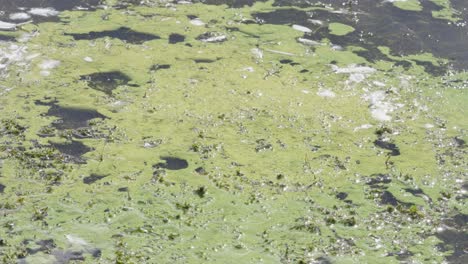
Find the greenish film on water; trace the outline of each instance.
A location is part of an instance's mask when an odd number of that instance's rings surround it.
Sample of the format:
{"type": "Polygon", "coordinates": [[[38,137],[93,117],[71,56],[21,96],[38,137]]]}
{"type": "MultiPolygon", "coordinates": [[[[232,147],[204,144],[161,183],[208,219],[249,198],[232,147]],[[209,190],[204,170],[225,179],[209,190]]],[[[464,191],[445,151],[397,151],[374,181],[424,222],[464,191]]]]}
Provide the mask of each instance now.
{"type": "Polygon", "coordinates": [[[468,79],[468,4],[461,0],[352,0],[202,1],[132,0],[14,1],[0,0],[0,202],[0,263],[418,263],[468,263],[468,232],[467,179],[468,79]]]}

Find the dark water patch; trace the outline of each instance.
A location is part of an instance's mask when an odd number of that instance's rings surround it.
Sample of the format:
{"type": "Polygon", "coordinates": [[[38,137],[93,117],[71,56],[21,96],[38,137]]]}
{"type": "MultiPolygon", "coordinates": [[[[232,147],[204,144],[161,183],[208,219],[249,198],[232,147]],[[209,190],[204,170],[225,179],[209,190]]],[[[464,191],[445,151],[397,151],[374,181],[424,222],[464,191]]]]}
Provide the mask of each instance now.
{"type": "Polygon", "coordinates": [[[67,1],[61,0],[0,0],[0,6],[2,7],[2,11],[7,12],[20,12],[18,11],[25,12],[18,8],[28,8],[26,9],[38,7],[45,8],[50,7],[60,11],[71,10],[78,6],[84,8],[89,8],[94,7],[98,5],[104,4],[105,1],[101,0],[65,0],[67,1]]]}
{"type": "Polygon", "coordinates": [[[194,62],[198,64],[201,63],[213,63],[217,61],[218,60],[210,59],[193,59],[194,62]]]}
{"type": "Polygon", "coordinates": [[[389,205],[396,206],[399,204],[399,200],[390,192],[388,191],[384,191],[381,193],[380,200],[381,198],[380,203],[384,205],[389,205]]]}
{"type": "Polygon", "coordinates": [[[0,184],[0,193],[4,193],[5,187],[6,189],[6,186],[2,184],[0,184]]]}
{"type": "Polygon", "coordinates": [[[168,64],[154,64],[150,67],[150,71],[157,71],[161,69],[168,69],[172,66],[168,64]]]}
{"type": "Polygon", "coordinates": [[[406,70],[410,69],[412,67],[412,63],[410,61],[402,60],[400,61],[398,61],[394,63],[394,66],[397,67],[401,67],[406,70]]]}
{"type": "Polygon", "coordinates": [[[311,263],[324,264],[332,264],[333,262],[328,257],[322,256],[320,257],[315,259],[314,262],[311,263]]]}
{"type": "Polygon", "coordinates": [[[166,161],[164,162],[158,163],[154,165],[153,166],[153,167],[158,169],[161,168],[171,170],[177,170],[184,169],[188,167],[188,163],[186,160],[174,157],[164,156],[159,159],[166,161]]]}
{"type": "MultiPolygon", "coordinates": [[[[103,92],[108,95],[112,95],[113,90],[114,90],[119,86],[128,85],[131,80],[131,78],[125,74],[119,71],[112,71],[108,72],[99,72],[80,76],[80,80],[86,81],[89,87],[95,90],[103,92]]],[[[129,85],[131,86],[138,86],[136,85],[129,85]]]]}
{"type": "Polygon", "coordinates": [[[445,65],[441,66],[442,65],[436,65],[432,62],[413,59],[413,60],[416,64],[417,65],[424,67],[425,71],[432,74],[437,76],[441,76],[445,74],[447,72],[447,68],[445,65]]]}
{"type": "Polygon", "coordinates": [[[462,148],[466,147],[466,141],[458,137],[454,137],[452,140],[453,145],[458,148],[462,148]]]}
{"type": "Polygon", "coordinates": [[[390,257],[396,257],[397,260],[402,261],[406,260],[410,257],[414,255],[411,251],[403,250],[396,252],[391,252],[386,254],[385,256],[390,257]]]}
{"type": "Polygon", "coordinates": [[[100,258],[102,255],[102,250],[97,248],[92,248],[94,249],[90,249],[89,252],[94,258],[100,258]]]}
{"type": "Polygon", "coordinates": [[[257,146],[256,144],[255,150],[256,152],[271,151],[273,150],[273,145],[271,143],[264,139],[258,139],[260,140],[256,140],[257,146]]]}
{"type": "Polygon", "coordinates": [[[119,10],[126,9],[131,6],[136,5],[138,5],[142,3],[142,1],[140,0],[121,0],[117,2],[117,4],[112,6],[112,8],[119,10]]]}
{"type": "Polygon", "coordinates": [[[52,123],[54,127],[61,130],[64,129],[77,129],[88,126],[88,121],[97,118],[104,119],[108,118],[97,111],[92,109],[81,108],[69,107],[63,107],[57,104],[57,101],[47,102],[43,102],[37,99],[35,102],[36,105],[50,106],[48,112],[44,115],[57,117],[60,119],[52,123]]]}
{"type": "Polygon", "coordinates": [[[390,176],[391,175],[378,173],[379,174],[372,174],[368,180],[366,182],[367,185],[369,185],[374,188],[381,188],[382,186],[382,184],[387,184],[391,183],[392,180],[390,176]]]}
{"type": "Polygon", "coordinates": [[[16,38],[13,36],[0,34],[0,41],[15,41],[16,38]]]}
{"type": "MultiPolygon", "coordinates": [[[[396,56],[418,54],[425,52],[433,54],[437,57],[448,59],[455,69],[468,69],[468,50],[464,48],[468,42],[468,35],[465,28],[442,19],[433,19],[432,12],[441,8],[428,1],[419,1],[424,9],[420,12],[403,10],[390,3],[384,3],[376,4],[374,0],[349,1],[350,5],[343,6],[343,0],[325,0],[312,3],[308,1],[276,1],[275,5],[280,6],[325,7],[330,6],[337,10],[345,10],[341,12],[331,12],[327,10],[315,10],[308,12],[295,9],[284,9],[263,13],[256,13],[252,15],[265,23],[286,25],[297,24],[313,29],[313,33],[307,33],[304,37],[313,40],[329,39],[333,43],[344,47],[349,46],[361,46],[369,52],[364,57],[370,61],[385,60],[389,59],[376,47],[383,46],[389,47],[392,55],[396,56]],[[354,32],[341,36],[331,34],[327,26],[319,25],[308,19],[319,20],[325,24],[329,22],[336,22],[349,25],[355,28],[354,32]]],[[[446,65],[430,64],[423,62],[426,70],[433,74],[440,74],[445,73],[446,65]]]]}
{"type": "Polygon", "coordinates": [[[206,168],[201,167],[197,167],[195,170],[196,173],[200,175],[206,175],[209,173],[204,169],[206,168]]]}
{"type": "Polygon", "coordinates": [[[468,215],[464,214],[458,214],[451,218],[446,219],[442,222],[448,227],[442,231],[436,233],[436,236],[444,242],[439,244],[438,245],[439,250],[443,252],[452,251],[452,254],[447,257],[447,261],[450,263],[468,263],[468,254],[466,254],[468,247],[468,215]]]}
{"type": "Polygon", "coordinates": [[[68,1],[60,0],[0,0],[0,6],[3,14],[0,16],[0,20],[10,22],[16,23],[21,22],[32,20],[36,23],[47,22],[61,22],[60,17],[56,14],[52,13],[58,11],[72,10],[76,9],[94,11],[98,5],[104,4],[105,0],[66,0],[68,1]],[[15,20],[10,19],[10,14],[17,13],[28,13],[33,8],[49,8],[51,12],[48,14],[41,15],[33,13],[30,13],[31,18],[29,18],[22,20],[19,19],[15,20]]]}
{"type": "Polygon", "coordinates": [[[51,145],[64,155],[65,155],[65,161],[76,163],[82,163],[80,164],[86,163],[84,159],[81,156],[95,149],[92,148],[87,146],[81,142],[72,140],[71,142],[65,143],[58,143],[50,142],[51,145]]]}
{"type": "Polygon", "coordinates": [[[94,174],[90,174],[92,175],[83,178],[83,182],[84,184],[88,184],[88,185],[93,183],[104,178],[108,176],[109,175],[102,175],[94,174]]]}
{"type": "Polygon", "coordinates": [[[378,139],[374,141],[374,145],[378,147],[384,149],[392,151],[388,154],[392,156],[397,156],[401,154],[399,149],[396,145],[396,144],[379,139],[378,139]]]}
{"type": "Polygon", "coordinates": [[[301,73],[305,73],[309,72],[309,70],[305,69],[304,69],[299,72],[301,73]]]}
{"type": "Polygon", "coordinates": [[[129,190],[129,188],[127,187],[120,187],[120,189],[119,187],[117,191],[120,192],[128,192],[129,190]]]}
{"type": "Polygon", "coordinates": [[[239,32],[240,30],[240,28],[236,27],[225,27],[226,30],[232,32],[239,32]]]}
{"type": "Polygon", "coordinates": [[[288,64],[292,66],[300,65],[300,64],[293,61],[289,59],[283,59],[279,61],[281,64],[288,64]]]}
{"type": "Polygon", "coordinates": [[[344,192],[340,192],[336,194],[335,197],[340,200],[343,200],[347,198],[348,196],[348,194],[344,192]]]}
{"type": "Polygon", "coordinates": [[[228,5],[229,7],[238,8],[246,6],[251,6],[256,2],[265,2],[268,0],[195,0],[192,2],[199,2],[210,5],[228,5]]]}
{"type": "Polygon", "coordinates": [[[170,34],[169,39],[169,44],[174,44],[178,43],[186,41],[185,40],[185,36],[180,34],[175,33],[171,33],[173,34],[170,34]]]}
{"type": "Polygon", "coordinates": [[[83,261],[86,259],[85,258],[82,251],[62,250],[57,249],[52,251],[52,255],[56,258],[56,262],[55,263],[65,264],[66,263],[75,263],[72,261],[83,261]]]}
{"type": "MultiPolygon", "coordinates": [[[[56,249],[56,245],[53,239],[49,239],[45,240],[41,240],[36,242],[35,244],[40,247],[34,248],[27,247],[26,249],[26,252],[31,255],[33,255],[39,252],[50,253],[55,247],[56,249]]],[[[24,243],[28,244],[31,241],[24,241],[24,243]]]]}
{"type": "Polygon", "coordinates": [[[405,188],[404,190],[407,192],[411,193],[411,194],[416,196],[419,195],[424,194],[424,193],[421,189],[417,189],[405,188]]]}
{"type": "Polygon", "coordinates": [[[196,19],[199,17],[195,15],[187,15],[186,17],[191,20],[196,19]]]}
{"type": "Polygon", "coordinates": [[[200,187],[195,190],[194,189],[194,194],[198,195],[200,198],[204,198],[206,196],[207,192],[207,188],[204,186],[202,186],[200,187]]]}
{"type": "Polygon", "coordinates": [[[130,28],[126,27],[120,27],[120,28],[112,30],[96,31],[92,31],[88,33],[65,33],[65,35],[73,37],[76,40],[92,40],[107,37],[119,39],[128,43],[135,44],[141,44],[147,41],[155,40],[160,38],[159,36],[152,34],[141,32],[135,31],[130,28]]]}

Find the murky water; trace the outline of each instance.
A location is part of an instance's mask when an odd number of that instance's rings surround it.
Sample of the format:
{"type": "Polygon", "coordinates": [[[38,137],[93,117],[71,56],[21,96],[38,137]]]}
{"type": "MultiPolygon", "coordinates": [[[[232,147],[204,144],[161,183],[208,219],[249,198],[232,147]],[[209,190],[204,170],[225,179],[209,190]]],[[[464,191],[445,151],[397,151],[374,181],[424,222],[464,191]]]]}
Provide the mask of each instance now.
{"type": "Polygon", "coordinates": [[[373,1],[369,0],[181,1],[146,0],[142,1],[99,0],[77,1],[0,1],[0,215],[0,263],[444,263],[466,263],[468,254],[467,193],[467,121],[468,3],[460,0],[373,1]]]}

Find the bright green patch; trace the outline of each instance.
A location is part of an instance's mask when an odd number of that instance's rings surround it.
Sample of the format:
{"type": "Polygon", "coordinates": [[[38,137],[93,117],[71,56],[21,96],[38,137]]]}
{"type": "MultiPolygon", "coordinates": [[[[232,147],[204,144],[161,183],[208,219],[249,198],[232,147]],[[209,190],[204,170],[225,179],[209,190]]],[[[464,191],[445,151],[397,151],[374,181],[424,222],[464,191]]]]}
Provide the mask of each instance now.
{"type": "Polygon", "coordinates": [[[340,23],[330,23],[328,27],[330,31],[330,34],[342,36],[352,32],[355,30],[353,27],[340,23]]]}
{"type": "Polygon", "coordinates": [[[411,11],[422,11],[422,7],[419,1],[420,0],[396,0],[392,2],[394,6],[395,6],[401,9],[411,11]]]}

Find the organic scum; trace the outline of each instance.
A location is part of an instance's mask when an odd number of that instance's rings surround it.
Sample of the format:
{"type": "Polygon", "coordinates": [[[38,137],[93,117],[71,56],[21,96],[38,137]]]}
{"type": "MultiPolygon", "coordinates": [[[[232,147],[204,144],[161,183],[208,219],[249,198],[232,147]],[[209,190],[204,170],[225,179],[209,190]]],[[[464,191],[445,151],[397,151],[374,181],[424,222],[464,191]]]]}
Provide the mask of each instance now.
{"type": "Polygon", "coordinates": [[[0,27],[0,263],[467,263],[467,138],[468,66],[467,3],[463,0],[405,0],[183,1],[144,0],[140,1],[1,1],[0,27]]]}

